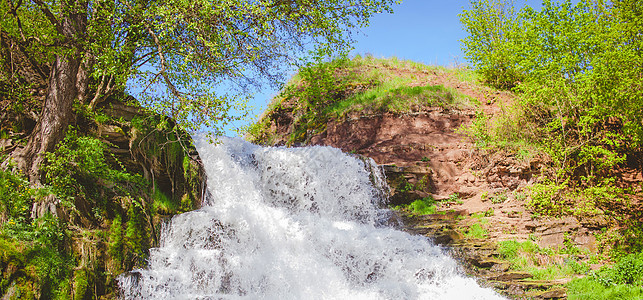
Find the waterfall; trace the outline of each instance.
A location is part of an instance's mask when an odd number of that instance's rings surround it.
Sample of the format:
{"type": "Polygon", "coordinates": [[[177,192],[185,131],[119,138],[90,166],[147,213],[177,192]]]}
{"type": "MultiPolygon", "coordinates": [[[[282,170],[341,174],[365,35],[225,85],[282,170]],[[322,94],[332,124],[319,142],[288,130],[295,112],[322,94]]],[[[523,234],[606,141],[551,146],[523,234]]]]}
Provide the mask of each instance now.
{"type": "Polygon", "coordinates": [[[332,147],[279,148],[255,146],[240,139],[222,138],[218,145],[209,144],[206,139],[197,139],[197,148],[206,169],[209,194],[201,209],[176,216],[162,228],[160,247],[151,250],[147,268],[133,271],[118,278],[123,299],[502,299],[494,291],[479,287],[474,280],[462,275],[454,261],[424,237],[407,234],[387,225],[390,212],[384,208],[381,189],[376,186],[385,184],[381,174],[368,171],[374,166],[373,162],[347,155],[332,147]]]}

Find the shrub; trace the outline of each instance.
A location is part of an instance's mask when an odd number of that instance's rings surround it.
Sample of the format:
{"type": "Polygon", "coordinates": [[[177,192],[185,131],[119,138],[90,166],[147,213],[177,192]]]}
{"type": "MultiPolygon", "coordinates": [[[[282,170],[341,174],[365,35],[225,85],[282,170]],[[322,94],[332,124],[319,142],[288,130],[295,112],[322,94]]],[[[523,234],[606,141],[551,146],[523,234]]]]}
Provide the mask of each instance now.
{"type": "MultiPolygon", "coordinates": [[[[643,146],[643,79],[640,72],[643,61],[643,39],[639,38],[643,30],[643,24],[640,20],[640,0],[606,1],[544,1],[539,9],[504,0],[473,0],[469,9],[460,15],[461,21],[469,35],[463,40],[464,54],[485,83],[496,87],[513,90],[519,98],[503,110],[507,113],[492,122],[482,113],[478,114],[468,132],[475,140],[478,146],[503,148],[507,145],[523,145],[547,156],[548,166],[544,175],[548,178],[531,187],[529,204],[536,214],[553,215],[573,214],[579,216],[600,214],[602,209],[612,209],[616,206],[627,206],[629,191],[619,188],[613,179],[615,171],[626,163],[626,155],[639,152],[643,146]]],[[[622,235],[629,245],[620,247],[638,250],[642,249],[640,222],[625,220],[618,223],[622,235]]]]}
{"type": "Polygon", "coordinates": [[[79,213],[75,208],[76,201],[81,200],[89,202],[94,210],[94,215],[87,215],[87,217],[103,217],[107,212],[111,196],[118,195],[127,195],[145,190],[148,183],[139,175],[130,175],[115,157],[108,150],[106,144],[97,138],[86,136],[79,136],[75,130],[69,129],[65,138],[58,146],[54,152],[46,153],[46,163],[42,169],[45,173],[44,183],[48,184],[49,190],[61,200],[61,205],[72,209],[72,212],[79,213]]]}
{"type": "Polygon", "coordinates": [[[436,203],[434,199],[430,197],[426,197],[418,200],[416,200],[407,206],[407,209],[411,212],[415,214],[423,215],[430,214],[434,214],[437,212],[437,208],[435,204],[436,203]]]}
{"type": "Polygon", "coordinates": [[[25,227],[29,226],[31,222],[30,215],[30,210],[33,203],[32,197],[36,194],[36,191],[30,188],[29,183],[25,177],[19,173],[15,173],[4,170],[0,170],[0,220],[4,221],[4,230],[9,230],[17,232],[23,232],[25,227]]]}
{"type": "Polygon", "coordinates": [[[635,254],[630,254],[620,258],[612,267],[604,267],[587,277],[571,281],[568,285],[568,299],[641,299],[643,296],[643,254],[637,253],[635,254]]]}
{"type": "Polygon", "coordinates": [[[643,253],[638,253],[636,254],[630,254],[623,257],[614,265],[612,275],[614,282],[621,284],[634,284],[639,286],[643,285],[643,253]]]}
{"type": "Polygon", "coordinates": [[[547,215],[560,215],[566,212],[566,200],[564,196],[565,189],[567,188],[566,184],[557,184],[546,179],[543,183],[537,183],[529,187],[529,191],[530,199],[527,204],[537,213],[547,215]]]}

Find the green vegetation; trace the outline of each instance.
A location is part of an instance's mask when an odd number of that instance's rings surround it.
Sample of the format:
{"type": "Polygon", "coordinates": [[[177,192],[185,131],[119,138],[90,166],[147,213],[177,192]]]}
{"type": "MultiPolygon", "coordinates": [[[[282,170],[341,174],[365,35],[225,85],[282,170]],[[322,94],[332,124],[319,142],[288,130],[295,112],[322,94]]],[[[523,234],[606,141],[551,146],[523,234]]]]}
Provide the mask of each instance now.
{"type": "Polygon", "coordinates": [[[400,60],[396,58],[384,59],[358,55],[351,59],[345,57],[303,66],[284,88],[280,95],[275,98],[262,118],[247,129],[248,138],[254,142],[270,144],[274,133],[270,131],[271,117],[286,113],[293,114],[293,130],[288,139],[289,144],[304,142],[314,134],[323,132],[328,121],[346,118],[357,113],[364,115],[382,114],[386,112],[404,114],[422,111],[429,107],[458,107],[474,105],[474,100],[442,85],[427,85],[418,79],[429,74],[452,72],[463,78],[467,71],[461,70],[449,70],[439,67],[431,67],[409,61],[400,60]]]}
{"type": "MultiPolygon", "coordinates": [[[[163,165],[168,173],[172,190],[199,190],[201,182],[198,168],[186,152],[193,148],[190,142],[191,138],[185,131],[181,131],[171,119],[157,115],[143,117],[134,117],[131,122],[133,134],[132,144],[137,146],[132,151],[137,159],[151,165],[163,165]]],[[[199,196],[192,193],[174,193],[170,190],[164,190],[159,189],[158,183],[152,182],[153,213],[172,214],[184,212],[191,210],[199,204],[199,196]]]]}
{"type": "Polygon", "coordinates": [[[640,253],[636,254],[631,254],[621,258],[613,267],[604,267],[595,272],[591,272],[589,276],[571,281],[568,285],[568,299],[639,299],[643,297],[643,254],[640,253]]]}
{"type": "MultiPolygon", "coordinates": [[[[0,228],[0,240],[4,255],[1,261],[4,278],[0,286],[0,293],[4,294],[9,291],[24,298],[66,299],[73,295],[83,298],[89,286],[112,285],[107,281],[97,282],[102,268],[99,262],[93,261],[100,250],[99,241],[107,241],[99,235],[95,236],[92,230],[79,227],[75,223],[99,225],[119,214],[120,198],[145,191],[146,182],[139,176],[131,175],[119,167],[109,164],[108,158],[118,166],[118,161],[112,156],[106,156],[106,145],[98,139],[84,136],[78,136],[75,130],[69,130],[67,136],[54,153],[47,153],[47,164],[43,169],[46,175],[42,188],[31,188],[27,180],[18,173],[0,170],[2,203],[0,214],[7,221],[0,228]],[[70,247],[77,243],[83,244],[84,253],[77,253],[70,247]],[[58,201],[56,209],[52,211],[49,205],[58,201]],[[45,212],[32,213],[32,207],[45,212]]],[[[140,239],[130,243],[138,249],[129,248],[121,249],[120,256],[135,253],[142,258],[147,241],[140,239]]],[[[125,270],[124,266],[120,265],[111,270],[117,274],[125,270]]],[[[139,232],[147,232],[149,225],[133,230],[139,232]]],[[[139,212],[136,216],[128,214],[128,220],[144,216],[139,212]]]]}
{"type": "Polygon", "coordinates": [[[499,193],[497,193],[490,197],[490,201],[494,204],[497,204],[504,203],[508,198],[507,194],[503,192],[499,193]]]}
{"type": "Polygon", "coordinates": [[[565,242],[563,246],[556,249],[542,248],[531,241],[518,242],[510,240],[498,242],[498,252],[501,258],[508,261],[511,269],[530,273],[534,276],[532,280],[550,280],[573,277],[581,274],[585,277],[575,279],[566,284],[569,299],[637,299],[643,295],[643,289],[640,285],[643,281],[643,254],[632,254],[619,258],[613,266],[605,266],[595,271],[590,271],[589,263],[597,263],[598,257],[584,252],[573,246],[571,242],[565,242]]]}
{"type": "Polygon", "coordinates": [[[419,180],[414,183],[409,182],[404,176],[405,175],[400,175],[394,180],[392,184],[395,188],[401,192],[418,191],[426,191],[429,179],[429,178],[426,174],[419,180]]]}
{"type": "Polygon", "coordinates": [[[486,239],[489,233],[487,227],[489,223],[489,219],[486,218],[493,215],[493,209],[490,210],[482,212],[478,212],[471,215],[471,220],[475,220],[473,221],[476,222],[470,225],[465,225],[463,228],[464,232],[464,236],[469,239],[486,239]]]}
{"type": "Polygon", "coordinates": [[[534,280],[551,280],[565,278],[578,274],[586,274],[589,270],[588,262],[580,259],[581,251],[570,243],[565,243],[564,246],[556,249],[542,248],[531,241],[518,242],[510,240],[511,241],[503,241],[498,243],[498,251],[501,257],[510,263],[510,268],[514,270],[527,272],[532,274],[534,280]]]}
{"type": "Polygon", "coordinates": [[[540,11],[527,6],[517,9],[511,2],[499,0],[473,0],[470,9],[461,14],[461,21],[470,35],[463,41],[465,53],[483,82],[498,88],[513,90],[519,97],[503,109],[505,114],[492,120],[480,111],[468,131],[480,148],[514,151],[517,157],[547,156],[548,168],[538,182],[528,192],[530,206],[536,214],[558,216],[563,215],[590,216],[604,214],[615,219],[621,229],[618,251],[641,252],[641,232],[633,229],[642,227],[641,218],[610,214],[616,206],[628,211],[636,192],[618,183],[615,171],[638,159],[643,143],[643,79],[640,75],[643,59],[641,34],[643,30],[640,13],[640,2],[632,0],[623,0],[611,2],[581,1],[574,5],[571,1],[545,1],[540,11]]]}
{"type": "Polygon", "coordinates": [[[398,210],[403,210],[416,215],[422,215],[433,214],[437,213],[437,209],[436,202],[432,197],[427,197],[420,199],[416,200],[409,204],[405,205],[397,206],[393,207],[393,209],[398,210]]]}
{"type": "Polygon", "coordinates": [[[66,294],[64,281],[68,278],[73,264],[72,258],[63,250],[66,237],[65,227],[60,221],[48,212],[37,218],[31,218],[32,197],[42,193],[37,190],[30,188],[24,176],[0,170],[0,198],[2,205],[0,216],[4,222],[0,228],[0,266],[3,271],[3,278],[0,282],[0,293],[5,294],[15,283],[14,292],[18,295],[22,295],[26,298],[33,298],[37,295],[46,298],[54,298],[66,294]],[[15,268],[21,272],[4,272],[7,267],[15,268]]]}
{"type": "Polygon", "coordinates": [[[639,286],[623,285],[624,284],[605,285],[592,278],[584,278],[580,279],[576,279],[567,284],[567,294],[569,300],[598,300],[607,299],[624,300],[641,299],[643,296],[643,288],[639,286]]]}
{"type": "Polygon", "coordinates": [[[460,197],[458,193],[454,193],[450,195],[449,196],[448,201],[460,204],[462,204],[462,199],[461,201],[460,197]]]}
{"type": "Polygon", "coordinates": [[[73,218],[83,213],[75,206],[80,205],[91,207],[91,215],[84,216],[98,222],[107,217],[110,210],[109,201],[105,198],[106,193],[128,195],[138,190],[144,189],[146,184],[142,176],[128,174],[112,153],[107,152],[107,144],[94,137],[79,136],[75,129],[69,129],[65,140],[60,143],[55,151],[46,154],[47,163],[42,169],[45,174],[45,179],[43,183],[47,185],[52,193],[60,200],[60,206],[71,210],[69,217],[73,218]],[[115,166],[111,165],[110,160],[115,166]]]}
{"type": "Polygon", "coordinates": [[[195,162],[183,153],[192,147],[188,139],[180,138],[179,131],[160,116],[136,117],[130,122],[110,117],[100,111],[85,113],[79,105],[79,128],[69,128],[63,141],[59,143],[54,151],[45,154],[45,163],[41,168],[42,180],[39,186],[33,186],[19,169],[11,167],[0,171],[0,248],[0,268],[3,272],[0,282],[0,295],[11,295],[23,299],[84,299],[97,294],[114,296],[114,277],[132,268],[144,265],[148,250],[154,243],[162,215],[194,209],[198,204],[201,172],[195,162]],[[126,137],[132,134],[131,153],[155,175],[148,179],[130,171],[133,158],[129,152],[120,158],[113,151],[117,146],[99,138],[92,127],[99,124],[120,128],[119,134],[126,137]],[[173,192],[166,185],[161,189],[158,183],[164,173],[171,173],[173,192]],[[99,121],[93,118],[100,115],[99,121]]]}
{"type": "Polygon", "coordinates": [[[312,5],[306,1],[197,1],[0,1],[0,90],[2,154],[0,162],[0,270],[0,294],[4,298],[37,299],[85,299],[114,298],[114,276],[145,263],[148,249],[156,242],[160,222],[168,215],[190,210],[199,205],[202,171],[195,159],[189,133],[205,128],[216,136],[227,123],[246,117],[246,101],[259,86],[280,84],[288,65],[316,60],[347,51],[353,41],[350,32],[366,25],[374,14],[391,11],[394,0],[354,1],[337,0],[319,1],[312,5]],[[127,92],[137,93],[134,100],[127,92]]]}
{"type": "Polygon", "coordinates": [[[470,226],[469,227],[464,234],[466,238],[475,239],[482,239],[486,238],[488,234],[488,230],[486,229],[482,226],[484,222],[480,222],[482,223],[476,223],[470,226]]]}
{"type": "Polygon", "coordinates": [[[245,105],[250,93],[262,86],[279,84],[288,66],[300,62],[303,55],[307,61],[346,52],[354,41],[350,32],[368,24],[374,14],[392,11],[395,0],[347,1],[343,0],[323,1],[317,3],[232,0],[214,3],[204,0],[163,2],[141,1],[134,3],[119,1],[105,3],[98,1],[7,1],[0,3],[1,27],[3,46],[0,53],[0,101],[10,100],[13,112],[19,114],[31,107],[38,107],[41,113],[34,114],[36,123],[25,146],[12,156],[19,168],[26,172],[33,184],[37,179],[44,152],[51,152],[64,137],[67,126],[73,123],[74,115],[73,106],[76,101],[93,111],[110,98],[127,90],[133,91],[143,107],[172,118],[181,129],[193,132],[207,127],[216,136],[228,122],[244,118],[247,113],[245,105]]]}
{"type": "MultiPolygon", "coordinates": [[[[557,3],[547,1],[540,12],[526,6],[518,12],[510,4],[499,1],[473,1],[472,9],[462,14],[461,20],[471,35],[463,41],[466,54],[486,82],[498,87],[512,88],[519,93],[519,100],[510,115],[494,128],[494,136],[477,135],[491,145],[503,141],[535,145],[553,159],[555,170],[552,174],[556,184],[562,184],[562,179],[572,177],[581,186],[603,186],[611,184],[604,181],[610,169],[624,161],[626,152],[641,147],[642,122],[643,94],[632,88],[641,85],[638,67],[643,58],[639,51],[640,39],[628,40],[642,31],[629,9],[636,1],[618,1],[611,7],[584,0],[574,6],[568,1],[557,3]],[[622,76],[628,87],[614,78],[622,76]]],[[[481,114],[479,122],[483,123],[485,117],[481,114]]]]}

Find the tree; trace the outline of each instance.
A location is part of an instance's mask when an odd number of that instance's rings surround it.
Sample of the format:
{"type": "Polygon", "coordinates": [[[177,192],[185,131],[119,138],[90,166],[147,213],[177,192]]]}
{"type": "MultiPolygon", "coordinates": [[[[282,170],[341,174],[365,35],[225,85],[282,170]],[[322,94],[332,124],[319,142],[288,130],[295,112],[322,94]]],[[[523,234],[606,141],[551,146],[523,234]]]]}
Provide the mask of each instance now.
{"type": "Polygon", "coordinates": [[[528,131],[523,125],[518,136],[525,137],[549,153],[560,169],[557,176],[563,178],[575,177],[584,185],[601,185],[617,165],[625,161],[625,154],[639,151],[643,143],[643,48],[641,40],[643,32],[643,5],[638,0],[619,0],[615,1],[585,0],[574,3],[569,0],[557,2],[544,0],[540,11],[525,5],[517,12],[512,2],[501,0],[472,0],[471,9],[461,14],[461,20],[470,35],[463,42],[465,54],[486,82],[501,88],[512,88],[520,94],[518,105],[523,123],[535,124],[528,131]]]}
{"type": "MultiPolygon", "coordinates": [[[[18,49],[24,60],[5,53],[0,59],[4,65],[14,65],[18,62],[31,62],[32,68],[46,71],[46,89],[40,114],[24,148],[14,151],[13,158],[35,183],[39,180],[38,170],[45,152],[50,152],[63,137],[73,115],[74,100],[92,110],[111,94],[124,91],[129,85],[143,106],[172,118],[185,129],[192,130],[204,127],[219,129],[235,117],[229,110],[237,103],[242,102],[245,93],[264,84],[277,84],[285,77],[282,66],[296,62],[297,57],[309,51],[327,56],[350,48],[353,30],[366,25],[373,14],[390,10],[395,0],[212,0],[179,0],[157,1],[135,0],[5,0],[0,3],[2,45],[18,49]],[[216,92],[220,86],[229,87],[229,93],[216,92]]],[[[30,81],[12,71],[8,80],[26,85],[30,81]]]]}

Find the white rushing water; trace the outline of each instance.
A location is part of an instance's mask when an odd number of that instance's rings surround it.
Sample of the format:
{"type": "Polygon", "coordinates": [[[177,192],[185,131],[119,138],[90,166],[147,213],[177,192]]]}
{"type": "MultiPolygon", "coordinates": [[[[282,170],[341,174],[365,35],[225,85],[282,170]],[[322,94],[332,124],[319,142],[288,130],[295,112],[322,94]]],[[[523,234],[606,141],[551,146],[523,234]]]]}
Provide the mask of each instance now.
{"type": "Polygon", "coordinates": [[[264,148],[236,139],[225,138],[220,145],[211,145],[205,140],[197,140],[197,148],[206,169],[210,194],[201,209],[175,216],[163,229],[159,248],[151,249],[148,268],[118,277],[123,299],[502,299],[491,290],[479,287],[473,279],[462,276],[454,261],[423,237],[410,235],[386,226],[390,213],[383,208],[380,189],[373,187],[384,182],[378,172],[370,173],[367,169],[375,167],[374,163],[343,154],[340,150],[328,147],[284,148],[264,148]]]}

